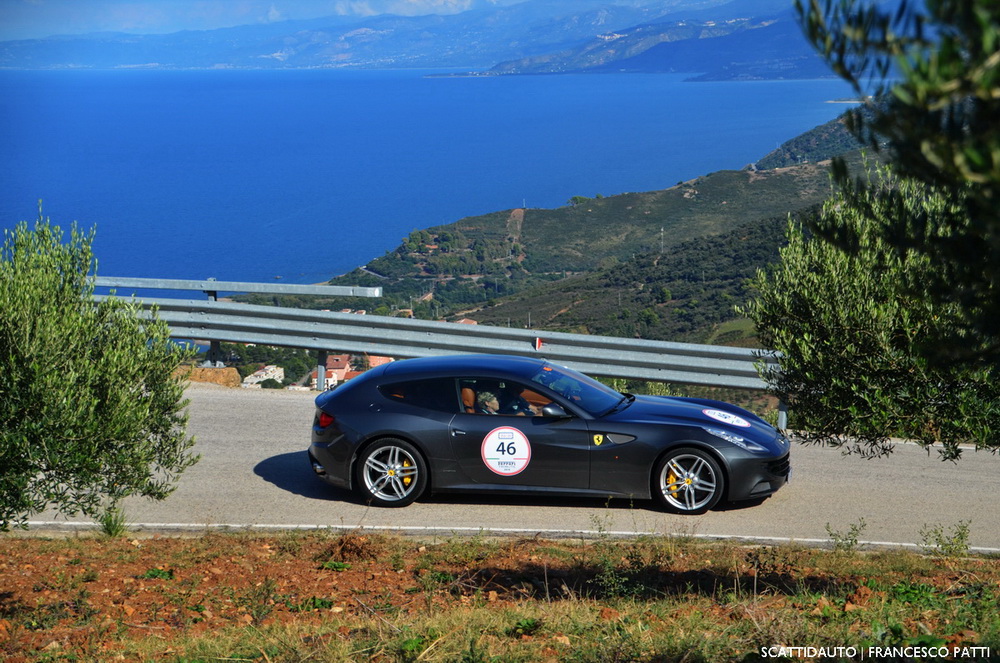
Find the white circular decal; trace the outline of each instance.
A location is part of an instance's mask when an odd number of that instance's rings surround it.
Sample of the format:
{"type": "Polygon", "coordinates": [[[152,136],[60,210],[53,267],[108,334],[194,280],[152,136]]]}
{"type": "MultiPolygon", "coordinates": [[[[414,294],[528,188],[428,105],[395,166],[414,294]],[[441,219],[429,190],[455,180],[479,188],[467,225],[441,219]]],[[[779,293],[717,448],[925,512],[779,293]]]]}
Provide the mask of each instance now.
{"type": "Polygon", "coordinates": [[[710,409],[706,409],[702,412],[707,416],[718,421],[731,425],[741,427],[749,427],[752,425],[748,421],[734,414],[723,411],[710,409]]]}
{"type": "Polygon", "coordinates": [[[520,430],[506,426],[501,426],[488,433],[482,444],[481,453],[483,461],[492,472],[504,476],[513,476],[524,470],[530,461],[531,451],[529,440],[520,430]]]}

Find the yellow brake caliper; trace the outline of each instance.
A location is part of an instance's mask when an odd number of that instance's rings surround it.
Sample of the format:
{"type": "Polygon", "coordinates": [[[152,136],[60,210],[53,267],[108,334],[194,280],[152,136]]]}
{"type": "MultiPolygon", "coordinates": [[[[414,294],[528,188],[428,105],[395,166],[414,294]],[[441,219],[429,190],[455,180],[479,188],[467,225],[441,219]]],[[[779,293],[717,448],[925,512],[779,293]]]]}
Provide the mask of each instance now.
{"type": "Polygon", "coordinates": [[[671,495],[675,496],[678,491],[679,491],[679,487],[675,485],[677,481],[677,477],[673,470],[671,469],[668,475],[667,480],[667,484],[671,495]]]}
{"type": "MultiPolygon", "coordinates": [[[[412,481],[412,477],[410,476],[406,476],[403,480],[404,485],[409,486],[409,485],[412,481]]],[[[403,465],[403,467],[409,467],[413,465],[408,461],[408,460],[404,460],[403,465]]]]}

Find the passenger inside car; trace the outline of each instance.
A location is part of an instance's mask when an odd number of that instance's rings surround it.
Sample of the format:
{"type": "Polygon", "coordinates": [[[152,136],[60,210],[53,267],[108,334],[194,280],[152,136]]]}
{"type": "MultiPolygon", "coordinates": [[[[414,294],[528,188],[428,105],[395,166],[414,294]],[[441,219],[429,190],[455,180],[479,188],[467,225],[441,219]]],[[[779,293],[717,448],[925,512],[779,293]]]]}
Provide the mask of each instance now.
{"type": "Polygon", "coordinates": [[[493,393],[489,391],[482,391],[477,394],[476,403],[477,401],[477,413],[484,414],[498,414],[499,410],[499,404],[497,396],[493,393]]]}

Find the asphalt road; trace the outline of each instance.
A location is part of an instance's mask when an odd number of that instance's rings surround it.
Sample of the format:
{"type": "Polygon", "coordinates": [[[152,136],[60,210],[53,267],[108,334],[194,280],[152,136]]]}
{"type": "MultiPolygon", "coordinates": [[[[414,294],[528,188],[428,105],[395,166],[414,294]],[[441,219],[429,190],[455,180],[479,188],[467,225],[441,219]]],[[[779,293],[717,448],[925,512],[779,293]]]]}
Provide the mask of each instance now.
{"type": "MultiPolygon", "coordinates": [[[[753,507],[720,509],[701,516],[680,516],[659,512],[652,502],[512,498],[492,496],[432,496],[403,509],[369,508],[351,494],[328,486],[313,476],[306,458],[313,408],[313,394],[302,392],[229,389],[196,384],[189,387],[190,432],[196,436],[200,462],[183,474],[176,492],[163,502],[135,499],[125,502],[126,514],[134,527],[153,530],[200,529],[208,527],[375,527],[441,537],[484,531],[546,537],[646,533],[830,543],[827,527],[844,534],[864,519],[865,526],[858,536],[863,542],[918,545],[927,541],[921,530],[940,525],[947,536],[960,521],[968,521],[972,547],[1000,551],[1000,511],[995,503],[1000,471],[1000,456],[967,450],[958,464],[947,463],[913,445],[899,445],[887,459],[865,460],[825,448],[794,446],[792,452],[793,480],[773,497],[753,507]]],[[[72,522],[48,512],[33,519],[32,528],[83,526],[84,518],[72,522]]]]}

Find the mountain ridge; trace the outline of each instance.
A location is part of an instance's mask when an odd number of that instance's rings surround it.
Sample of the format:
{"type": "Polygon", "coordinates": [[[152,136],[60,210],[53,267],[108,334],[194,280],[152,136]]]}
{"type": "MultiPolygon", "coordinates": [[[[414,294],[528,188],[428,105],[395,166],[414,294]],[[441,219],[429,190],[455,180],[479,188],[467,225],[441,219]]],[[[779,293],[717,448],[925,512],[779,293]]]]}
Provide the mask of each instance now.
{"type": "Polygon", "coordinates": [[[688,0],[647,0],[623,4],[594,0],[546,0],[536,3],[522,3],[504,7],[482,8],[451,15],[402,16],[387,14],[371,17],[335,16],[269,24],[147,35],[105,33],[0,42],[0,68],[102,68],[152,66],[167,68],[305,68],[343,66],[372,67],[402,66],[431,68],[468,66],[487,67],[501,60],[561,48],[606,29],[618,29],[658,16],[677,5],[702,4],[688,0]]]}
{"type": "Polygon", "coordinates": [[[716,19],[687,19],[645,24],[611,34],[599,35],[582,46],[557,53],[551,53],[500,63],[489,70],[491,74],[614,73],[690,73],[693,81],[726,80],[801,79],[832,77],[832,72],[804,37],[793,12],[787,10],[780,13],[716,19]]]}
{"type": "MultiPolygon", "coordinates": [[[[804,38],[790,31],[750,36],[750,40],[708,41],[740,32],[739,28],[772,20],[779,7],[788,8],[785,0],[535,0],[507,6],[485,6],[455,14],[352,16],[340,16],[204,30],[142,35],[110,32],[0,42],[0,68],[35,69],[91,69],[136,68],[183,69],[250,68],[256,69],[353,68],[473,68],[479,75],[625,71],[679,71],[716,77],[800,77],[822,75],[804,38]],[[747,54],[771,51],[773,59],[784,63],[746,73],[747,54]],[[790,54],[774,52],[776,38],[790,54]],[[811,63],[806,69],[797,61],[805,59],[811,63]]],[[[787,8],[778,22],[793,22],[787,8]]]]}

